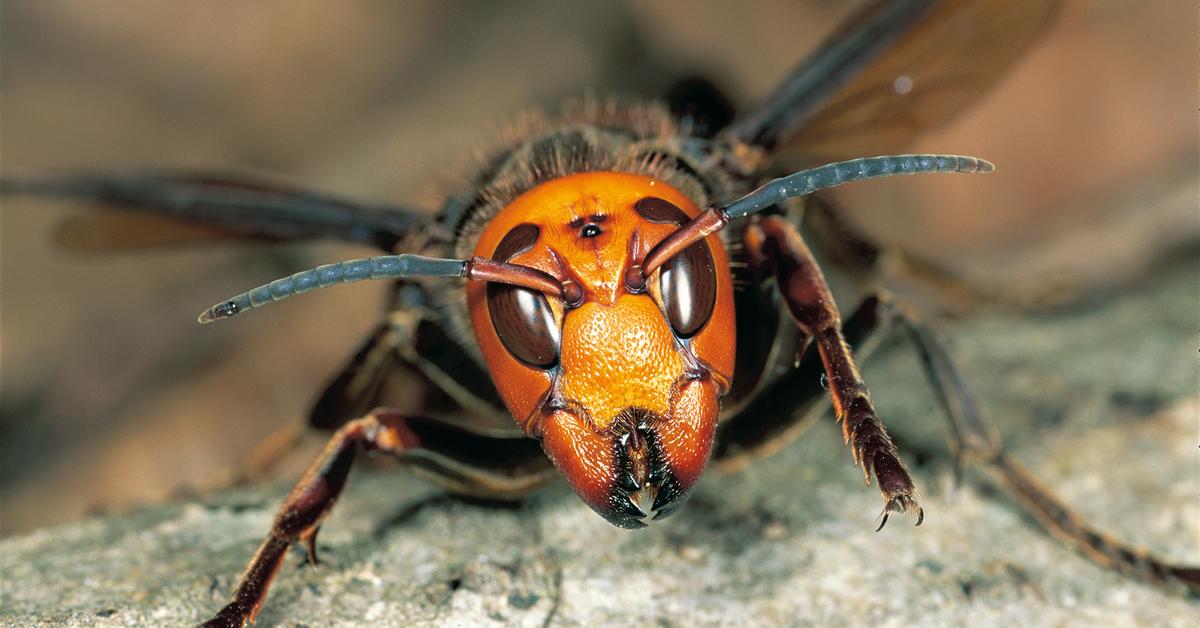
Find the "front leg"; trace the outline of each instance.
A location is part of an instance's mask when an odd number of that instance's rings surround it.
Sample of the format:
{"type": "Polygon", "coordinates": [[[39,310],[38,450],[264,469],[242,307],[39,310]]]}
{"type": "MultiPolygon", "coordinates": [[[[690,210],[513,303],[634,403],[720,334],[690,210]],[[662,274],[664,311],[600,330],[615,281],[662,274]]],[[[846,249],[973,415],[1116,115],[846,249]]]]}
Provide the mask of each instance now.
{"type": "Polygon", "coordinates": [[[884,426],[877,416],[849,348],[843,338],[841,318],[827,284],[813,256],[797,230],[789,223],[777,216],[768,216],[745,230],[744,243],[750,260],[773,270],[780,290],[797,325],[815,343],[822,361],[837,419],[841,422],[846,443],[851,446],[855,463],[861,465],[868,483],[874,474],[885,502],[880,528],[885,524],[890,513],[916,511],[918,526],[923,518],[923,512],[916,499],[916,488],[884,426]]]}
{"type": "Polygon", "coordinates": [[[421,417],[406,417],[379,409],[364,417],[348,422],[336,432],[282,503],[266,538],[244,571],[229,603],[204,627],[239,627],[254,621],[289,547],[298,540],[307,543],[309,562],[316,563],[315,541],[322,521],[330,512],[345,483],[355,457],[360,451],[385,453],[397,457],[407,466],[458,494],[501,499],[516,499],[533,491],[553,476],[553,467],[536,441],[527,438],[509,439],[474,433],[438,420],[421,417]]]}
{"type": "Polygon", "coordinates": [[[321,522],[329,513],[344,485],[356,454],[360,448],[399,453],[417,444],[415,436],[407,429],[402,418],[392,415],[373,414],[348,423],[338,431],[310,466],[281,505],[267,536],[244,572],[230,602],[212,619],[205,623],[204,627],[239,627],[254,621],[265,598],[269,587],[291,544],[299,539],[308,542],[310,561],[315,562],[315,538],[321,522]]]}

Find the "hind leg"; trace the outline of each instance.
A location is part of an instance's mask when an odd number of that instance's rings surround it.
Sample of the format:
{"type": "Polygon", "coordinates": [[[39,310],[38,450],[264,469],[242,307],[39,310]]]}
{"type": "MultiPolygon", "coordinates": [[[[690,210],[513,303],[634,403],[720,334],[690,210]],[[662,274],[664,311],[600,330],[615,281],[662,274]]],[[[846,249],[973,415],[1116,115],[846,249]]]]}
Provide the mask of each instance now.
{"type": "Polygon", "coordinates": [[[1099,565],[1154,584],[1181,584],[1196,594],[1200,594],[1200,568],[1170,564],[1099,531],[1072,510],[1043,485],[1019,462],[1008,455],[998,434],[977,407],[954,363],[936,332],[916,317],[900,308],[892,308],[892,315],[917,348],[924,371],[948,420],[951,446],[959,465],[974,464],[986,471],[1021,507],[1057,539],[1099,565]]]}

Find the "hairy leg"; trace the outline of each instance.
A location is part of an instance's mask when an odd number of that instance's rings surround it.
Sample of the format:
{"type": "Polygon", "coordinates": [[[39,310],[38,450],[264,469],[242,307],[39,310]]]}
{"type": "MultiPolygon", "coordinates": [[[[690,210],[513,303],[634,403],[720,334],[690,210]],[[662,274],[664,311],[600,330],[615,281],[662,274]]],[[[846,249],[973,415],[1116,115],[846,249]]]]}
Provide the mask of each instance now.
{"type": "Polygon", "coordinates": [[[315,540],[322,521],[331,511],[344,486],[354,459],[359,452],[380,452],[395,456],[458,493],[507,499],[514,499],[534,491],[553,475],[553,468],[535,441],[524,439],[501,439],[472,434],[439,421],[417,417],[404,417],[382,409],[347,423],[337,431],[281,504],[266,538],[246,568],[229,604],[203,625],[213,627],[241,626],[254,621],[289,547],[298,540],[306,543],[310,562],[316,563],[315,540]]]}
{"type": "MultiPolygon", "coordinates": [[[[789,355],[796,356],[795,363],[787,373],[765,386],[719,425],[713,456],[714,467],[723,472],[732,472],[743,468],[754,460],[773,455],[800,435],[827,410],[830,401],[821,385],[823,367],[815,350],[801,334],[789,355]]],[[[890,329],[889,320],[881,315],[879,299],[871,297],[864,300],[842,326],[843,335],[859,360],[866,360],[890,329]]]]}
{"type": "Polygon", "coordinates": [[[955,454],[957,465],[974,464],[985,470],[1021,507],[1057,539],[1099,565],[1154,584],[1180,585],[1200,596],[1200,567],[1170,564],[1099,531],[1061,501],[1017,461],[1008,455],[998,434],[977,407],[954,363],[936,332],[916,317],[900,308],[890,308],[892,317],[898,321],[918,350],[923,368],[948,419],[951,447],[955,454]]]}
{"type": "Polygon", "coordinates": [[[782,295],[800,330],[813,341],[823,365],[836,416],[842,425],[845,441],[851,447],[856,464],[861,465],[868,483],[874,474],[885,503],[881,528],[889,513],[915,511],[920,524],[922,511],[916,500],[916,488],[891,439],[877,415],[842,332],[842,321],[827,284],[815,260],[796,228],[780,217],[768,216],[746,229],[744,240],[748,256],[774,271],[782,295]]]}

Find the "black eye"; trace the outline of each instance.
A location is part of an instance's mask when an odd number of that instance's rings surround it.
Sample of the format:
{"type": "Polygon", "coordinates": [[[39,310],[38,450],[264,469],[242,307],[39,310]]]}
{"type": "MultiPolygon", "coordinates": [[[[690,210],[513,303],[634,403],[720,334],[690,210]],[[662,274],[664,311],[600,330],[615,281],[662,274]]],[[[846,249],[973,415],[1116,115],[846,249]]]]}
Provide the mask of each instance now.
{"type": "MultiPolygon", "coordinates": [[[[660,290],[668,319],[672,327],[680,337],[687,338],[699,331],[711,316],[716,300],[716,271],[711,252],[706,241],[702,239],[675,256],[662,266],[660,277],[660,290]]],[[[634,209],[643,218],[654,223],[671,223],[681,225],[689,220],[688,216],[679,208],[663,199],[651,197],[639,200],[634,209]]]]}
{"type": "Polygon", "coordinates": [[[706,323],[714,308],[716,297],[716,280],[714,264],[711,253],[706,242],[702,240],[689,247],[666,263],[661,270],[660,288],[670,323],[678,335],[685,338],[692,336],[706,323]]]}
{"type": "MultiPolygon", "coordinates": [[[[501,284],[491,283],[487,286],[487,301],[492,324],[506,350],[520,361],[536,368],[547,369],[557,364],[560,341],[560,331],[546,297],[543,293],[528,289],[501,284]]],[[[501,241],[491,257],[498,261],[506,261],[530,249],[540,236],[539,228],[531,224],[522,224],[511,230],[501,241]]]]}

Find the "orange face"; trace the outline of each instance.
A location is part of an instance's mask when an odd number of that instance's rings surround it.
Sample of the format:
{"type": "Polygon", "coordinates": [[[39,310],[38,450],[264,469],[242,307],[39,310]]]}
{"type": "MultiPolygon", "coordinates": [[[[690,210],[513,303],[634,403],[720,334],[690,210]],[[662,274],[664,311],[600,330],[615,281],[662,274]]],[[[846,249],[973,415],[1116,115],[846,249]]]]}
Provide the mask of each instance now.
{"type": "Polygon", "coordinates": [[[700,211],[684,194],[660,181],[639,175],[603,172],[575,174],[545,182],[518,197],[486,225],[474,255],[535,268],[583,288],[583,301],[571,307],[557,297],[506,285],[471,282],[467,287],[471,320],[493,380],[510,412],[530,436],[541,439],[545,450],[583,499],[608,520],[623,527],[642,527],[650,513],[661,519],[680,505],[706,467],[712,447],[721,396],[726,392],[734,367],[735,335],[732,287],[725,250],[716,234],[687,248],[650,276],[643,291],[631,291],[625,284],[626,271],[660,241],[700,211]]]}

